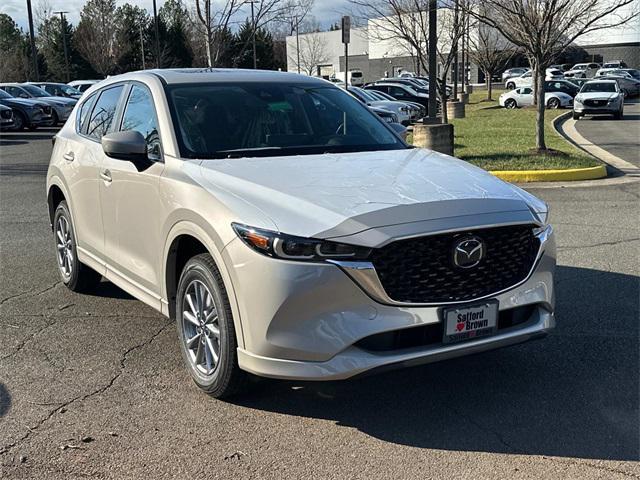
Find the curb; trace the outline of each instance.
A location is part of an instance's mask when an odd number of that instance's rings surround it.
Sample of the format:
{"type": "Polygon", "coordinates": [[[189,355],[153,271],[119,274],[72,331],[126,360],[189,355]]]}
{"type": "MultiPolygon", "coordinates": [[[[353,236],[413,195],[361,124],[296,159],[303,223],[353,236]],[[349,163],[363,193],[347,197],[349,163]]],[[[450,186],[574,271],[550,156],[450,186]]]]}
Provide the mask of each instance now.
{"type": "Polygon", "coordinates": [[[575,127],[576,120],[571,119],[568,111],[567,116],[561,115],[555,119],[553,125],[556,132],[577,148],[585,152],[606,164],[616,170],[626,175],[633,174],[637,175],[640,174],[640,169],[633,164],[614,155],[589,141],[580,134],[575,127]]]}
{"type": "Polygon", "coordinates": [[[513,183],[540,182],[561,181],[575,181],[600,179],[607,176],[607,168],[603,165],[598,166],[574,169],[546,170],[510,171],[490,171],[491,174],[505,181],[513,183]]]}

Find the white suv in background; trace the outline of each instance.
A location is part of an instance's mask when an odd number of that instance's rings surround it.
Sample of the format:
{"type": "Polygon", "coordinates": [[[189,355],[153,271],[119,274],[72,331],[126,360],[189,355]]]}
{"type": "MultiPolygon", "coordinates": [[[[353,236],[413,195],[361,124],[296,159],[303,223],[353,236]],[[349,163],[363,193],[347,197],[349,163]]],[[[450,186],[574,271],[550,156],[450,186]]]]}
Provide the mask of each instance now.
{"type": "Polygon", "coordinates": [[[573,66],[571,70],[564,72],[564,76],[568,78],[591,78],[595,76],[597,71],[600,67],[600,65],[596,63],[580,63],[573,66]]]}

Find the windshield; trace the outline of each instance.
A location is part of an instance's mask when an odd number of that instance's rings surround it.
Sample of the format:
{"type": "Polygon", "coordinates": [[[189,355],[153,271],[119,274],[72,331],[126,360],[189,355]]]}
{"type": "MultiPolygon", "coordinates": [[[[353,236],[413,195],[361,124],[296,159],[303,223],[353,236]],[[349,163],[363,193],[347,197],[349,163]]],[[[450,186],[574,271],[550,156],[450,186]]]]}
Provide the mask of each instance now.
{"type": "Polygon", "coordinates": [[[623,70],[626,72],[636,79],[640,79],[640,71],[638,70],[629,69],[627,70],[623,70]]]}
{"type": "Polygon", "coordinates": [[[4,91],[5,90],[0,89],[0,99],[7,99],[14,98],[13,96],[4,91]]]}
{"type": "Polygon", "coordinates": [[[168,88],[173,120],[182,155],[188,158],[230,158],[248,156],[269,156],[292,155],[333,152],[350,152],[408,148],[376,115],[342,89],[330,86],[314,86],[277,83],[268,84],[248,83],[216,83],[210,84],[175,85],[168,88]]]}
{"type": "Polygon", "coordinates": [[[360,95],[363,99],[364,98],[367,102],[380,101],[372,95],[371,92],[360,88],[353,88],[349,90],[355,89],[360,95]]]}
{"type": "Polygon", "coordinates": [[[582,88],[581,93],[597,92],[616,93],[616,84],[607,82],[608,83],[602,82],[597,83],[585,83],[582,88]]]}
{"type": "Polygon", "coordinates": [[[21,89],[22,88],[28,92],[31,96],[36,97],[47,97],[51,95],[44,90],[40,88],[33,85],[21,85],[21,89]]]}

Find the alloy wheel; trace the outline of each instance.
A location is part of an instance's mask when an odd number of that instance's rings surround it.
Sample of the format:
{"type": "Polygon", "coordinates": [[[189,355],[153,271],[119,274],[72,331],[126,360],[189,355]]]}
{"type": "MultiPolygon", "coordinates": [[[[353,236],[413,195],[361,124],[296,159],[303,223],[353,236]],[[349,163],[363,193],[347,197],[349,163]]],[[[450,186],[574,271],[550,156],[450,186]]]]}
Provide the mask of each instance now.
{"type": "Polygon", "coordinates": [[[218,311],[209,288],[201,280],[193,280],[187,287],[183,298],[182,313],[182,319],[183,337],[189,358],[195,368],[200,372],[206,375],[210,375],[214,372],[220,361],[220,329],[218,311]]]}
{"type": "Polygon", "coordinates": [[[56,237],[57,256],[59,268],[64,278],[67,279],[71,277],[73,266],[73,258],[72,240],[70,228],[68,220],[63,216],[59,216],[56,225],[55,233],[56,237]]]}

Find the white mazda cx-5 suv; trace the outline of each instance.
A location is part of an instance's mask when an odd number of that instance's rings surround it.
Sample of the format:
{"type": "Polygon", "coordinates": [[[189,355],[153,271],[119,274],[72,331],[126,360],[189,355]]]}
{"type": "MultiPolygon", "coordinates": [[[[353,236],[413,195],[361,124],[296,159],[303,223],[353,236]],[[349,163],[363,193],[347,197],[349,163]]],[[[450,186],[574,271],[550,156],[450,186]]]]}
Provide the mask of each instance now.
{"type": "Polygon", "coordinates": [[[111,77],[88,89],[56,138],[46,185],[58,269],[63,282],[72,290],[86,291],[103,277],[177,322],[177,336],[187,369],[198,387],[220,398],[241,391],[250,374],[267,377],[312,380],[345,379],[374,369],[415,365],[493,349],[544,336],[554,327],[554,291],[555,245],[546,203],[470,164],[439,153],[406,145],[398,133],[345,91],[322,80],[290,73],[235,70],[150,70],[111,77]]]}

